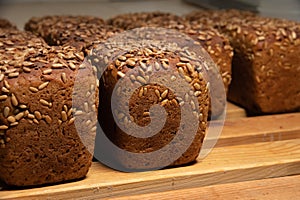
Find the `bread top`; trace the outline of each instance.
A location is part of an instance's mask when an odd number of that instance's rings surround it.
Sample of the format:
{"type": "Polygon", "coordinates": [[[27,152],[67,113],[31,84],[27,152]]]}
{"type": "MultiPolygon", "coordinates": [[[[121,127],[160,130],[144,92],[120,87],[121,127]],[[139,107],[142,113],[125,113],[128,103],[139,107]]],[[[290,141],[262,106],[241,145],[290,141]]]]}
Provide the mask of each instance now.
{"type": "Polygon", "coordinates": [[[90,50],[97,44],[106,39],[115,33],[120,31],[119,29],[105,24],[104,20],[98,17],[86,16],[71,16],[58,15],[54,16],[35,17],[30,19],[25,25],[25,30],[30,31],[43,38],[44,38],[49,45],[65,45],[72,46],[76,47],[79,51],[84,51],[86,54],[90,50]]]}
{"type": "MultiPolygon", "coordinates": [[[[208,52],[212,57],[221,70],[221,73],[228,73],[224,75],[224,79],[227,86],[230,82],[231,66],[231,60],[233,56],[233,50],[230,44],[228,39],[222,34],[211,26],[201,23],[193,23],[185,18],[170,13],[160,12],[141,12],[139,13],[130,13],[119,15],[115,17],[108,20],[107,23],[116,26],[120,27],[126,30],[141,27],[161,27],[169,29],[173,29],[181,32],[186,34],[196,41],[196,43],[201,44],[208,52]]],[[[169,34],[167,37],[172,38],[169,34]]],[[[177,38],[174,38],[176,43],[177,38]]]]}
{"type": "Polygon", "coordinates": [[[197,10],[183,16],[184,19],[190,22],[197,24],[200,22],[202,24],[212,26],[212,27],[225,21],[230,20],[244,20],[248,18],[256,17],[256,13],[255,13],[248,11],[244,11],[232,9],[228,9],[230,10],[197,10]]]}
{"type": "Polygon", "coordinates": [[[18,125],[18,121],[23,117],[27,119],[30,124],[36,117],[31,118],[37,109],[40,113],[45,113],[43,120],[49,121],[55,115],[48,113],[49,109],[56,109],[56,106],[50,101],[51,97],[46,91],[51,91],[53,87],[57,87],[66,88],[73,84],[74,80],[75,74],[79,69],[80,64],[83,60],[84,56],[82,52],[78,52],[74,47],[67,46],[57,47],[50,47],[41,39],[28,32],[9,29],[0,29],[0,44],[1,48],[0,53],[0,92],[1,108],[0,119],[1,123],[0,128],[0,139],[1,147],[5,149],[5,145],[10,139],[5,135],[6,131],[18,125]]]}
{"type": "Polygon", "coordinates": [[[246,20],[241,23],[236,22],[236,21],[231,24],[224,26],[223,29],[227,32],[229,36],[234,37],[239,37],[243,42],[246,46],[253,48],[253,51],[264,48],[265,50],[269,44],[274,44],[278,46],[286,46],[293,45],[298,46],[300,43],[300,23],[294,22],[293,21],[277,19],[261,17],[254,17],[246,20]]]}
{"type": "Polygon", "coordinates": [[[2,18],[0,18],[0,29],[16,29],[16,26],[11,23],[11,22],[6,19],[2,18]]]}
{"type": "Polygon", "coordinates": [[[186,25],[184,20],[179,16],[170,13],[162,12],[139,12],[137,13],[131,13],[121,14],[107,20],[107,23],[114,26],[119,27],[125,30],[128,30],[141,27],[153,26],[157,26],[167,28],[167,26],[177,27],[178,28],[186,25]]]}
{"type": "MultiPolygon", "coordinates": [[[[194,27],[200,24],[206,24],[214,27],[220,29],[228,35],[232,37],[240,37],[245,45],[255,47],[262,48],[257,44],[265,41],[271,43],[276,42],[283,43],[294,44],[298,45],[300,36],[300,23],[293,21],[282,19],[263,17],[251,12],[246,11],[234,10],[213,10],[203,11],[204,10],[191,13],[185,16],[185,19],[189,20],[194,27]]],[[[236,40],[239,44],[239,40],[232,39],[233,45],[236,40]]]]}
{"type": "Polygon", "coordinates": [[[76,69],[70,62],[76,62],[73,64],[78,65],[79,61],[83,61],[84,57],[83,53],[77,51],[74,47],[68,46],[48,46],[43,39],[36,36],[29,32],[16,30],[7,29],[7,30],[0,29],[0,46],[2,47],[0,51],[1,60],[0,61],[2,73],[4,77],[13,78],[8,76],[10,73],[6,70],[15,69],[12,71],[17,71],[20,73],[28,73],[32,71],[26,68],[32,68],[36,67],[40,69],[59,69],[63,68],[72,69],[76,69]]]}

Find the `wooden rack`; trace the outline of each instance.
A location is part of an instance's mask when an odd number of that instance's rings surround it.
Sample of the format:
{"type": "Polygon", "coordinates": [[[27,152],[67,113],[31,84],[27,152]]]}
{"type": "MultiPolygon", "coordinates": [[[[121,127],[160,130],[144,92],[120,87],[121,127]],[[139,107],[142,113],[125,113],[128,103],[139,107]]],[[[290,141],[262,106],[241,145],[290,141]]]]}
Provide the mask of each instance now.
{"type": "Polygon", "coordinates": [[[247,117],[244,110],[232,104],[228,104],[228,113],[224,128],[216,146],[208,156],[194,164],[188,166],[154,171],[134,173],[125,173],[113,170],[94,162],[86,178],[80,181],[32,189],[16,190],[6,190],[0,191],[0,199],[72,199],[76,198],[87,199],[111,198],[118,199],[167,199],[188,197],[193,199],[201,196],[201,199],[213,199],[219,197],[223,199],[235,199],[235,197],[250,197],[256,195],[256,199],[273,199],[277,195],[296,199],[300,194],[300,113],[295,113],[254,117],[247,117]]]}

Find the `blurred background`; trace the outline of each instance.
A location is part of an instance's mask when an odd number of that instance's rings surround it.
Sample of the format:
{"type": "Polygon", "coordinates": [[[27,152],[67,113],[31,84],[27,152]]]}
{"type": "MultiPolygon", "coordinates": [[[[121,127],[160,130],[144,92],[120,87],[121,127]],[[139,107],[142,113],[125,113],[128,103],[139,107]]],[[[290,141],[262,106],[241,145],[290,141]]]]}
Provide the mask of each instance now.
{"type": "Polygon", "coordinates": [[[0,17],[6,18],[15,23],[18,27],[22,29],[25,22],[33,16],[40,16],[57,14],[74,15],[90,15],[99,16],[105,19],[121,13],[147,11],[158,11],[171,12],[179,15],[184,14],[197,9],[200,7],[217,9],[222,8],[234,8],[254,11],[260,13],[265,16],[270,16],[295,20],[300,21],[300,0],[0,0],[0,17]]]}

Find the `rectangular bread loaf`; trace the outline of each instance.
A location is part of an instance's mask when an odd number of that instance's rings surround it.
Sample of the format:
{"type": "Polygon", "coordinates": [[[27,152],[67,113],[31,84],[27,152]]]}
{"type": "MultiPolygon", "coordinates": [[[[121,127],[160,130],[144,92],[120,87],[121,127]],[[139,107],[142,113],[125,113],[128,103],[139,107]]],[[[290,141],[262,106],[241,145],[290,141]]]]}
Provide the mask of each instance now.
{"type": "Polygon", "coordinates": [[[256,17],[244,24],[234,24],[226,26],[226,31],[231,38],[232,44],[235,48],[236,54],[233,67],[234,71],[234,80],[230,88],[229,99],[245,107],[249,112],[254,114],[269,113],[279,113],[296,111],[300,109],[300,56],[300,24],[284,20],[256,17]]]}
{"type": "MultiPolygon", "coordinates": [[[[159,40],[151,41],[151,47],[145,44],[138,46],[139,38],[134,37],[133,41],[125,39],[128,49],[120,45],[110,44],[107,55],[102,53],[100,47],[93,50],[93,57],[97,59],[91,63],[100,69],[104,62],[107,67],[100,81],[100,100],[99,113],[105,113],[105,115],[99,115],[99,121],[107,136],[121,151],[114,152],[111,148],[105,149],[106,143],[101,140],[96,141],[97,146],[104,148],[101,152],[95,152],[98,157],[104,157],[100,154],[109,154],[105,156],[118,170],[126,171],[145,170],[188,164],[196,160],[200,151],[207,127],[208,109],[208,86],[207,81],[204,77],[204,68],[186,54],[181,54],[182,49],[178,47],[172,51],[160,48],[159,40]],[[160,105],[166,112],[159,115],[150,110],[153,105],[160,105]],[[135,125],[140,125],[130,135],[130,128],[135,125]],[[165,116],[166,120],[162,127],[156,130],[160,125],[165,116]],[[191,110],[186,114],[186,109],[191,105],[191,110]],[[177,96],[180,92],[182,96],[177,96]],[[150,133],[154,135],[147,136],[150,133]]],[[[161,35],[165,35],[164,31],[160,30],[161,35]]]]}
{"type": "Polygon", "coordinates": [[[197,13],[193,18],[189,15],[190,19],[195,20],[199,23],[205,23],[210,24],[229,36],[231,44],[234,48],[235,54],[233,61],[233,79],[230,87],[228,99],[246,108],[250,114],[279,113],[296,111],[300,109],[300,64],[300,59],[299,55],[300,47],[300,24],[296,22],[286,20],[269,18],[257,16],[253,13],[233,10],[227,11],[202,11],[197,13]]]}
{"type": "MultiPolygon", "coordinates": [[[[95,100],[96,96],[91,96],[90,102],[84,94],[84,101],[88,101],[87,109],[83,108],[84,102],[73,103],[73,95],[75,80],[81,80],[82,88],[90,88],[91,84],[89,69],[78,69],[83,59],[83,55],[74,48],[66,46],[62,47],[50,47],[41,39],[28,32],[9,29],[0,29],[0,102],[0,179],[9,185],[20,186],[31,186],[56,183],[82,178],[86,175],[91,164],[92,156],[82,142],[78,129],[75,125],[77,118],[76,112],[80,111],[86,120],[92,119],[88,111],[96,105],[95,100]],[[87,79],[76,79],[79,74],[87,79]]],[[[95,134],[96,128],[84,125],[89,128],[89,132],[95,134]]],[[[78,93],[86,91],[82,89],[78,93]]],[[[95,126],[95,120],[91,125],[95,126]]]]}

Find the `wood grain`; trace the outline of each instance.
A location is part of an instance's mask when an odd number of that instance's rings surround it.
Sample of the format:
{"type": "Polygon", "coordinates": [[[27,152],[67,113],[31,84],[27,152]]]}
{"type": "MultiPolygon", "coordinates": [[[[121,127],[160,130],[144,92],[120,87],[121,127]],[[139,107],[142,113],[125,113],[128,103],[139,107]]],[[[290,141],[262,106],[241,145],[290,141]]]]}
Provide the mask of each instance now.
{"type": "Polygon", "coordinates": [[[226,118],[229,119],[234,119],[244,117],[248,116],[247,115],[245,109],[242,108],[230,102],[227,102],[226,118]]]}
{"type": "MultiPolygon", "coordinates": [[[[242,118],[230,120],[226,120],[220,137],[216,146],[217,147],[236,145],[255,143],[262,142],[267,142],[287,140],[300,138],[300,113],[292,113],[288,114],[274,115],[255,117],[242,118]]],[[[218,122],[213,122],[212,126],[218,126],[218,122]]]]}
{"type": "Polygon", "coordinates": [[[194,165],[176,168],[146,172],[132,173],[123,173],[105,167],[98,163],[93,163],[92,167],[86,179],[76,182],[40,188],[14,191],[0,191],[0,199],[38,199],[42,198],[53,199],[65,199],[80,198],[89,199],[115,197],[166,191],[219,184],[229,183],[266,178],[300,174],[300,139],[290,140],[234,146],[215,148],[207,158],[200,160],[194,165]]]}
{"type": "MultiPolygon", "coordinates": [[[[300,138],[300,113],[290,113],[288,114],[274,115],[255,117],[251,117],[235,119],[226,119],[224,125],[221,135],[210,135],[208,134],[205,138],[202,150],[200,154],[201,157],[205,157],[211,150],[211,148],[215,143],[215,147],[220,147],[238,145],[256,143],[278,141],[288,140],[300,138]]],[[[217,132],[223,124],[218,121],[210,122],[209,128],[211,133],[217,132]]]]}
{"type": "MultiPolygon", "coordinates": [[[[93,163],[89,173],[85,179],[80,181],[38,188],[20,190],[0,191],[0,199],[68,199],[77,198],[90,199],[125,196],[177,190],[182,190],[190,188],[196,188],[219,184],[234,183],[244,181],[265,179],[266,178],[300,174],[300,113],[287,114],[226,120],[221,137],[216,147],[204,160],[198,159],[198,162],[192,165],[177,168],[160,170],[148,172],[130,173],[119,172],[106,167],[98,163],[93,163]]],[[[219,122],[213,122],[216,127],[219,122]]]]}
{"type": "Polygon", "coordinates": [[[185,200],[189,199],[214,200],[222,199],[223,200],[261,200],[259,199],[268,200],[298,199],[299,199],[300,195],[300,175],[296,176],[291,176],[259,180],[227,184],[223,184],[203,187],[192,188],[188,189],[174,190],[166,192],[155,193],[132,196],[121,197],[113,198],[109,198],[109,200],[150,200],[154,199],[167,200],[172,199],[185,200]]]}

